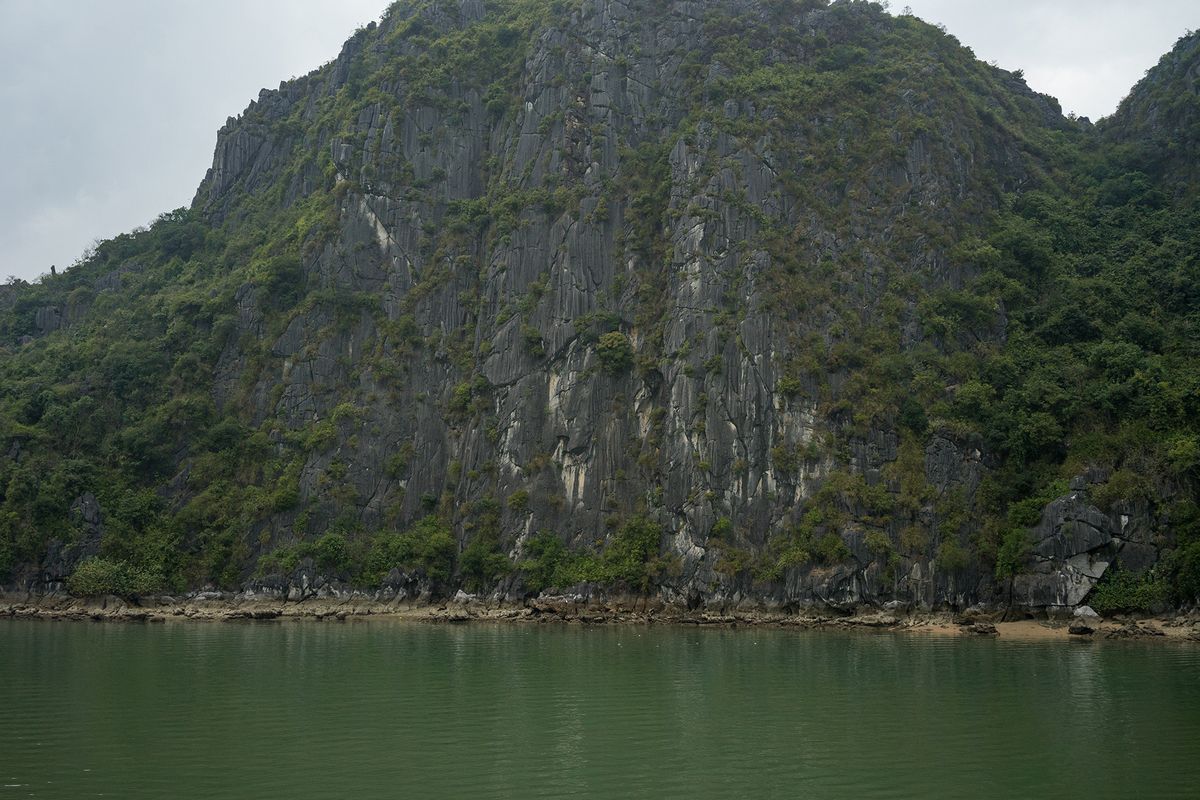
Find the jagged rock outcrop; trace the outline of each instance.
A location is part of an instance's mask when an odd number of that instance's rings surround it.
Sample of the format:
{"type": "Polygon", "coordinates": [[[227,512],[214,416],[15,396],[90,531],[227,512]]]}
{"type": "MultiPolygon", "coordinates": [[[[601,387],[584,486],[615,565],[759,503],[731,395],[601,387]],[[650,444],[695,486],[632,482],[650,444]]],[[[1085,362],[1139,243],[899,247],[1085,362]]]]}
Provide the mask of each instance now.
{"type": "MultiPolygon", "coordinates": [[[[161,335],[175,347],[190,334],[204,342],[163,367],[160,378],[180,394],[202,385],[204,394],[136,418],[120,442],[179,529],[163,526],[196,564],[179,579],[244,584],[277,597],[323,592],[337,570],[312,561],[263,577],[257,557],[336,531],[366,539],[437,513],[450,524],[460,559],[448,584],[409,568],[387,571],[382,590],[398,598],[428,597],[472,579],[477,590],[515,598],[532,591],[521,566],[545,531],[572,553],[601,558],[630,519],[649,520],[660,533],[646,589],[688,606],[958,607],[1011,602],[1032,607],[1078,605],[1113,563],[1143,573],[1159,559],[1161,520],[1148,508],[1112,516],[1091,501],[1088,482],[1042,509],[1022,572],[1007,585],[995,578],[994,476],[1012,446],[951,413],[991,403],[990,388],[963,377],[962,360],[1005,348],[1012,322],[1015,277],[987,297],[966,292],[984,277],[1042,269],[1041,239],[1022,232],[1004,252],[981,238],[1015,194],[1055,173],[1055,144],[1098,136],[1012,74],[982,64],[936,28],[863,2],[728,0],[535,0],[503,6],[440,0],[399,3],[348,41],[335,62],[261,95],[219,131],[212,168],[155,252],[168,272],[130,244],[68,298],[36,308],[30,333],[54,337],[120,296],[150,296],[165,283],[177,292],[148,304],[147,319],[189,320],[161,335]],[[507,571],[467,576],[463,565],[473,544],[505,559],[507,571]],[[191,258],[219,234],[219,257],[191,258]]],[[[117,352],[104,362],[110,385],[150,393],[127,363],[153,354],[117,352]]],[[[85,502],[79,512],[88,531],[71,552],[97,553],[101,514],[85,502]]],[[[563,590],[605,592],[584,569],[563,590]]],[[[47,555],[59,580],[70,558],[47,555]]],[[[1161,117],[1126,104],[1126,118],[1161,117]]]]}
{"type": "MultiPolygon", "coordinates": [[[[852,293],[870,314],[889,275],[912,275],[931,286],[959,281],[940,246],[918,244],[900,253],[891,243],[893,222],[921,209],[953,225],[967,223],[955,208],[968,190],[998,173],[1017,183],[1025,168],[1020,143],[998,132],[980,142],[962,134],[949,98],[921,97],[913,74],[882,88],[890,101],[878,126],[911,113],[928,125],[924,132],[894,135],[891,152],[873,154],[841,198],[799,196],[795,180],[811,171],[791,135],[847,152],[849,136],[871,136],[837,119],[776,122],[782,110],[764,98],[730,96],[720,108],[721,120],[687,123],[695,99],[717,91],[729,72],[718,62],[698,74],[689,67],[689,53],[711,51],[720,32],[704,22],[714,9],[685,1],[658,5],[588,2],[540,35],[520,70],[517,114],[496,118],[475,88],[449,83],[437,103],[421,103],[402,82],[385,88],[393,97],[362,106],[351,133],[318,138],[340,180],[339,223],[334,238],[305,257],[306,279],[341,292],[378,298],[384,318],[368,309],[339,318],[328,305],[297,315],[268,347],[272,358],[244,399],[252,403],[257,424],[276,416],[294,430],[331,417],[352,388],[356,417],[339,425],[335,446],[308,459],[301,477],[302,496],[316,496],[319,477],[340,460],[366,525],[378,524],[389,507],[408,519],[420,513],[422,498],[451,493],[457,506],[525,490],[535,497],[528,514],[505,514],[506,538],[519,550],[523,536],[545,529],[562,532],[576,546],[605,538],[605,519],[651,503],[684,570],[679,590],[739,596],[713,569],[723,552],[708,536],[723,515],[739,521],[745,532],[739,547],[758,546],[787,525],[837,463],[818,443],[833,428],[806,391],[788,397],[779,390],[801,334],[826,348],[833,309],[797,319],[774,303],[772,274],[787,268],[767,240],[774,230],[789,231],[788,255],[803,269],[853,256],[867,271],[852,293]],[[436,248],[429,230],[459,225],[455,205],[566,186],[579,199],[565,208],[524,204],[511,231],[482,230],[436,248]],[[596,339],[610,330],[623,336],[641,363],[605,364],[596,339]],[[427,345],[410,354],[384,327],[403,322],[427,345]],[[396,480],[384,468],[403,449],[415,467],[396,480]],[[779,464],[772,450],[814,450],[796,466],[779,464]],[[620,188],[645,180],[644,170],[657,173],[647,199],[620,188]],[[651,249],[634,240],[638,226],[654,223],[651,249]],[[401,360],[402,380],[388,382],[380,372],[401,360]],[[473,357],[452,364],[451,339],[473,357]],[[755,139],[736,135],[741,127],[763,129],[755,139]],[[468,410],[453,407],[469,388],[468,410]]],[[[379,49],[407,19],[401,14],[351,40],[331,69],[262,95],[248,113],[222,130],[212,170],[196,199],[207,213],[225,216],[238,193],[277,183],[288,164],[289,145],[266,132],[289,118],[311,116],[368,46],[379,49]]],[[[783,15],[796,29],[794,49],[770,54],[768,62],[801,64],[808,58],[806,41],[868,37],[893,23],[869,7],[850,4],[829,9],[795,5],[783,15]]],[[[795,572],[780,587],[781,601],[854,605],[887,591],[859,567],[795,572]]],[[[959,487],[968,500],[981,480],[980,450],[938,434],[928,445],[926,477],[942,491],[959,487]]],[[[896,453],[896,434],[880,428],[851,439],[850,467],[875,484],[896,453]]],[[[928,602],[957,602],[949,589],[927,558],[914,560],[908,578],[928,602]]],[[[243,351],[228,346],[218,367],[217,398],[229,403],[246,367],[243,351]]],[[[466,6],[437,4],[417,12],[424,25],[445,32],[472,24],[466,6]]],[[[781,14],[757,2],[725,2],[716,8],[752,26],[772,26],[781,14]]],[[[240,335],[262,336],[255,294],[248,286],[236,298],[240,335]]],[[[1021,89],[1012,97],[1056,125],[1037,96],[1021,89]]],[[[285,187],[284,204],[299,202],[303,181],[285,187]]]]}
{"type": "Polygon", "coordinates": [[[1200,35],[1198,31],[1184,36],[1138,84],[1113,115],[1104,121],[1102,129],[1109,139],[1136,147],[1147,167],[1176,192],[1192,193],[1200,176],[1200,151],[1197,147],[1200,138],[1200,35]]]}

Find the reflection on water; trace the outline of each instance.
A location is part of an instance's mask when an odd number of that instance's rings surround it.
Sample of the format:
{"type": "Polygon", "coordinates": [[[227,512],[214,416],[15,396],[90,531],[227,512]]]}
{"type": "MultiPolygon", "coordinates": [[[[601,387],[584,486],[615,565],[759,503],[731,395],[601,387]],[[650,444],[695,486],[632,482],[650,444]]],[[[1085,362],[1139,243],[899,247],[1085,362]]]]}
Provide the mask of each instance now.
{"type": "Polygon", "coordinates": [[[0,624],[0,797],[322,797],[462,796],[843,797],[1191,796],[1200,778],[1200,647],[963,640],[897,634],[489,625],[446,627],[392,623],[131,626],[7,621],[0,624]]]}

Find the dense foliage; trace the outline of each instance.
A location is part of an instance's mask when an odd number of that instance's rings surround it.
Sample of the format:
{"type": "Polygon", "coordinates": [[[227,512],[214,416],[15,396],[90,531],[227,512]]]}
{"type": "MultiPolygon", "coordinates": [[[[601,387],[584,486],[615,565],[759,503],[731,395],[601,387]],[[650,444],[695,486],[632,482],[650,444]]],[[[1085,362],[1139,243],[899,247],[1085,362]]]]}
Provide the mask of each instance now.
{"type": "Polygon", "coordinates": [[[150,594],[163,588],[159,577],[130,567],[125,562],[117,562],[101,558],[91,558],[80,563],[67,581],[67,587],[73,594],[83,597],[95,597],[109,595],[127,598],[135,598],[150,594]]]}
{"type": "MultiPolygon", "coordinates": [[[[667,352],[661,269],[673,245],[660,234],[671,208],[670,153],[710,130],[739,142],[773,140],[782,160],[804,165],[803,174],[780,175],[789,195],[838,225],[848,241],[867,212],[888,219],[892,251],[883,266],[849,250],[834,261],[814,252],[780,205],[725,198],[757,222],[752,245],[770,255],[767,309],[789,337],[788,361],[773,391],[779,404],[811,399],[831,435],[771,449],[772,468],[787,480],[828,459],[836,464],[786,529],[764,541],[747,541],[740,520],[722,516],[709,534],[725,576],[770,584],[801,565],[833,566],[853,557],[842,532],[864,529],[866,550],[893,575],[903,559],[927,558],[951,573],[976,568],[1007,581],[1029,565],[1028,531],[1071,478],[1087,470],[1101,476],[1091,498],[1106,514],[1135,509],[1160,522],[1165,557],[1150,576],[1115,575],[1097,589],[1095,603],[1117,611],[1200,598],[1200,346],[1200,207],[1195,186],[1165,168],[1196,143],[1193,110],[1160,79],[1141,87],[1107,128],[1066,119],[1015,76],[981,63],[942,30],[864,3],[836,2],[820,36],[777,21],[826,3],[772,0],[757,19],[731,18],[714,9],[703,21],[707,45],[683,63],[689,111],[676,129],[618,145],[624,171],[607,182],[586,218],[603,221],[620,200],[631,208],[621,239],[645,261],[630,312],[595,312],[572,321],[604,380],[651,376],[665,363],[687,360],[691,343],[667,352]],[[882,152],[902,161],[912,141],[975,158],[1007,136],[1020,143],[1012,175],[998,161],[973,172],[951,206],[924,207],[876,167],[882,152]],[[933,431],[987,452],[987,473],[975,496],[933,492],[925,476],[923,443],[933,431]],[[879,430],[895,432],[899,453],[879,482],[852,470],[851,448],[879,430]],[[1152,126],[1154,103],[1182,122],[1167,135],[1152,126]],[[946,253],[944,262],[905,272],[924,252],[946,253]],[[758,116],[729,112],[746,101],[774,110],[758,116]]],[[[341,290],[312,266],[338,236],[341,201],[368,188],[405,203],[433,197],[445,175],[417,175],[413,163],[366,164],[348,177],[331,154],[337,142],[366,146],[361,121],[377,111],[388,121],[415,107],[464,116],[461,92],[475,92],[493,122],[517,118],[521,72],[544,29],[578,5],[559,0],[492,3],[482,21],[439,27],[437,3],[394,3],[381,26],[357,33],[344,82],[278,119],[253,106],[241,122],[262,126],[285,153],[277,180],[216,207],[166,213],[147,228],[103,242],[64,273],[0,287],[0,581],[37,571],[49,555],[86,537],[77,499],[93,494],[104,511],[99,554],[79,564],[67,587],[78,594],[135,594],[285,576],[306,565],[359,586],[378,587],[393,573],[417,574],[438,589],[488,590],[515,574],[530,591],[590,583],[643,593],[678,572],[652,510],[662,475],[609,518],[593,548],[560,531],[506,536],[536,503],[563,503],[536,488],[456,496],[457,486],[495,477],[450,460],[446,491],[421,498],[420,518],[385,508],[382,525],[366,524],[335,445],[380,433],[361,430],[354,369],[333,413],[293,428],[252,412],[255,380],[275,341],[300,317],[319,310],[326,329],[350,329],[367,315],[383,332],[364,364],[393,383],[404,383],[406,363],[423,350],[456,371],[444,410],[451,426],[489,428],[491,386],[476,367],[488,348],[467,330],[420,330],[414,303],[451,284],[465,307],[483,307],[472,246],[518,237],[530,213],[583,215],[584,184],[564,179],[531,186],[512,165],[476,199],[448,202],[444,220],[424,224],[422,244],[438,264],[386,315],[377,296],[341,290]],[[234,391],[218,390],[218,370],[235,368],[234,391]]],[[[540,360],[554,356],[531,315],[547,286],[544,278],[500,309],[501,319],[517,318],[525,355],[540,360]]],[[[749,312],[730,285],[730,302],[715,318],[721,344],[736,348],[749,312]]],[[[419,464],[400,446],[387,460],[387,478],[401,483],[419,464]]],[[[1189,39],[1165,63],[1174,74],[1196,57],[1189,39]]],[[[704,372],[719,373],[725,363],[718,354],[702,362],[704,372]]],[[[659,434],[652,424],[640,448],[651,454],[659,434]]],[[[954,164],[933,163],[932,173],[953,175],[954,164]]],[[[562,117],[547,117],[546,129],[565,129],[562,117]]],[[[336,64],[301,81],[328,79],[336,64]]]]}

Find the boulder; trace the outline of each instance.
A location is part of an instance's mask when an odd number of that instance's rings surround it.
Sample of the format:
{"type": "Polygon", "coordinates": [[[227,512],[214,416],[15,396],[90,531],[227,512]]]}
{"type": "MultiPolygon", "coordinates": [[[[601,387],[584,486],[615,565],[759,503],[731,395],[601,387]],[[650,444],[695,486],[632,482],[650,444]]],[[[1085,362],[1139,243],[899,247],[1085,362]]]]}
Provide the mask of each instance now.
{"type": "Polygon", "coordinates": [[[1013,582],[1013,599],[1015,604],[1030,608],[1075,607],[1084,600],[1107,568],[1107,562],[1089,562],[1085,560],[1064,563],[1045,562],[1035,567],[1035,571],[1016,576],[1013,582]]]}
{"type": "Polygon", "coordinates": [[[1120,546],[1116,556],[1116,562],[1121,570],[1137,574],[1142,574],[1146,572],[1156,564],[1159,558],[1159,549],[1152,545],[1131,541],[1116,540],[1120,546]]]}
{"type": "Polygon", "coordinates": [[[1165,635],[1162,631],[1148,624],[1144,624],[1140,625],[1134,622],[1129,622],[1119,628],[1112,630],[1107,633],[1105,638],[1110,639],[1129,639],[1161,637],[1165,635]]]}
{"type": "Polygon", "coordinates": [[[1096,551],[1110,544],[1114,538],[1111,521],[1103,512],[1088,503],[1083,493],[1076,492],[1051,502],[1044,510],[1040,521],[1032,531],[1034,553],[1042,558],[1066,561],[1080,555],[1096,551]]]}
{"type": "MultiPolygon", "coordinates": [[[[1016,604],[1029,608],[1070,610],[1082,603],[1116,558],[1123,544],[1114,535],[1116,531],[1112,520],[1089,502],[1085,493],[1079,489],[1046,505],[1039,522],[1030,532],[1033,555],[1032,567],[1025,573],[1017,576],[1013,583],[1013,599],[1016,604]]],[[[1082,486],[1089,481],[1078,480],[1073,486],[1082,486]]]]}

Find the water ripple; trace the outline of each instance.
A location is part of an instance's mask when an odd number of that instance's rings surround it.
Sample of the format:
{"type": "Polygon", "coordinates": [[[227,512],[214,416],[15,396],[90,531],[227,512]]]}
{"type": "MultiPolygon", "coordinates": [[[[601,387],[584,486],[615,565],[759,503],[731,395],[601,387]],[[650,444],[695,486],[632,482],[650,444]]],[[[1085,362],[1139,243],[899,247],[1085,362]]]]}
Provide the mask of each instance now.
{"type": "Polygon", "coordinates": [[[885,798],[923,796],[1189,796],[1200,778],[1200,647],[1120,646],[777,631],[374,624],[172,625],[150,627],[7,621],[0,624],[0,797],[390,797],[398,795],[516,797],[823,797],[885,798]]]}

